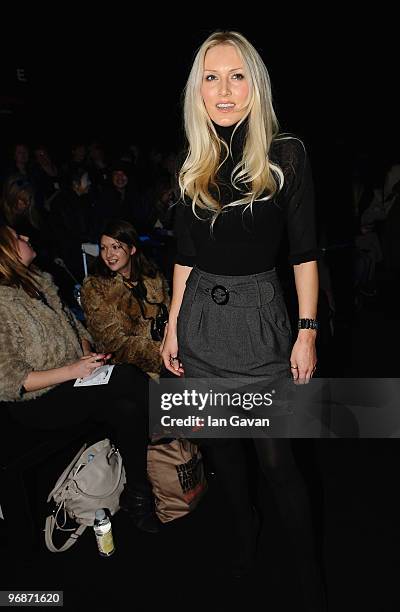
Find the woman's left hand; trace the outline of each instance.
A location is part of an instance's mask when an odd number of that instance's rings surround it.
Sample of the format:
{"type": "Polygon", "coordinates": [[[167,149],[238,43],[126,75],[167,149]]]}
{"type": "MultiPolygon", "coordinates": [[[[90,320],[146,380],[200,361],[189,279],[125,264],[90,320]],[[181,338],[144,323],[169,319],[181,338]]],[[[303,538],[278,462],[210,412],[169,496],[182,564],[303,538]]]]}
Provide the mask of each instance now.
{"type": "Polygon", "coordinates": [[[95,357],[97,362],[99,362],[99,366],[101,365],[105,365],[107,361],[111,358],[112,354],[113,353],[102,353],[90,352],[87,356],[95,357]]]}
{"type": "Polygon", "coordinates": [[[296,384],[308,384],[316,368],[317,360],[315,342],[316,333],[312,330],[301,330],[293,347],[290,360],[290,366],[293,379],[296,384]]]}

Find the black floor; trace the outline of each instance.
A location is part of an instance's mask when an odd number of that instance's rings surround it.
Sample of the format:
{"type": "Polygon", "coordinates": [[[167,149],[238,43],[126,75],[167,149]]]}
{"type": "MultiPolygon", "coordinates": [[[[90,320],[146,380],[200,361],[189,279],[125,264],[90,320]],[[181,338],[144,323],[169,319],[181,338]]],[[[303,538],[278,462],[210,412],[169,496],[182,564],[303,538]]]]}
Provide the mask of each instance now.
{"type": "MultiPolygon", "coordinates": [[[[64,590],[64,608],[71,610],[141,610],[208,607],[210,611],[238,609],[263,609],[273,612],[302,612],[296,572],[275,505],[267,493],[260,499],[264,520],[256,571],[251,579],[240,585],[233,584],[223,573],[230,561],[232,537],[230,521],[223,504],[215,477],[210,479],[209,491],[199,507],[189,516],[164,526],[160,535],[138,533],[124,513],[119,513],[112,519],[116,553],[107,559],[98,557],[93,531],[89,527],[73,549],[63,554],[52,554],[45,550],[42,529],[45,510],[44,500],[68,457],[60,455],[37,472],[32,488],[32,504],[37,521],[38,545],[30,559],[23,553],[12,556],[13,534],[7,531],[7,521],[0,521],[1,563],[0,590],[64,590]]],[[[400,610],[399,574],[400,568],[400,502],[397,494],[400,448],[396,439],[330,439],[316,440],[300,439],[293,442],[294,450],[309,487],[318,539],[322,549],[331,612],[363,611],[390,612],[400,610]]],[[[400,326],[383,313],[378,299],[366,301],[350,321],[338,322],[336,338],[324,360],[337,363],[340,375],[369,376],[395,376],[399,369],[397,353],[400,337],[400,326]]]]}

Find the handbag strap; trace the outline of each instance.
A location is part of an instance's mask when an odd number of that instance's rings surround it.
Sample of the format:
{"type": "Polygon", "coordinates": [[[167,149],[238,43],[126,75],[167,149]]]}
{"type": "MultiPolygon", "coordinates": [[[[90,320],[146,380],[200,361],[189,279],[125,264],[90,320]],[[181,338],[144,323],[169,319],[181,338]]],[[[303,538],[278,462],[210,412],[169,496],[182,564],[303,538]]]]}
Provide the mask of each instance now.
{"type": "Polygon", "coordinates": [[[46,517],[45,530],[45,542],[48,549],[52,552],[63,552],[67,550],[72,547],[80,536],[86,530],[86,525],[79,525],[77,529],[72,533],[68,539],[60,548],[56,548],[53,542],[53,536],[54,530],[56,526],[56,520],[53,514],[46,517]]]}
{"type": "Polygon", "coordinates": [[[139,305],[141,312],[142,318],[145,320],[155,321],[155,318],[151,316],[147,317],[145,314],[143,302],[153,306],[158,306],[158,315],[163,310],[162,306],[165,306],[163,302],[152,302],[147,299],[147,291],[146,287],[143,282],[139,281],[137,286],[127,279],[123,279],[124,285],[130,290],[132,294],[135,298],[139,305]]]}

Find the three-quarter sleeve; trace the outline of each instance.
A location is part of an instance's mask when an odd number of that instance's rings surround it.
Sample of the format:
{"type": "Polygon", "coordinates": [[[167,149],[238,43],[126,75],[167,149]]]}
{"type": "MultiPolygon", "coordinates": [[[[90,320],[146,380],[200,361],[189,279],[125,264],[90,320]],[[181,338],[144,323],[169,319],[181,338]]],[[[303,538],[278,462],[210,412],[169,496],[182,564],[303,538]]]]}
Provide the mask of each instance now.
{"type": "Polygon", "coordinates": [[[190,206],[180,201],[176,204],[177,208],[175,218],[174,232],[177,240],[177,251],[175,259],[175,263],[185,266],[193,267],[196,263],[196,248],[191,235],[190,231],[188,213],[191,213],[190,206]]]}
{"type": "Polygon", "coordinates": [[[293,139],[290,146],[291,152],[291,160],[290,167],[291,183],[288,188],[288,200],[285,205],[286,209],[289,246],[289,263],[295,265],[318,259],[320,253],[317,247],[316,230],[314,188],[311,169],[307,154],[301,141],[293,139]]]}

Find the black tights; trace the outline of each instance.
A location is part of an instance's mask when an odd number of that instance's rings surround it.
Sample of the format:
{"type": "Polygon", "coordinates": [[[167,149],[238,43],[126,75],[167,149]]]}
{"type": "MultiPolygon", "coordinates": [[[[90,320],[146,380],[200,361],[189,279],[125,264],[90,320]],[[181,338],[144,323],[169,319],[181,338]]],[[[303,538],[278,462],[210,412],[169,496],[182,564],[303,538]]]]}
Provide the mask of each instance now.
{"type": "MultiPolygon", "coordinates": [[[[296,464],[290,440],[283,438],[255,438],[254,443],[262,475],[270,485],[278,508],[283,527],[287,535],[303,595],[304,603],[309,611],[325,611],[321,579],[318,566],[309,499],[305,482],[296,464]]],[[[246,466],[246,459],[242,442],[238,439],[208,440],[205,445],[206,453],[215,468],[218,480],[231,510],[240,540],[248,537],[252,516],[252,502],[250,496],[246,466]]]]}

